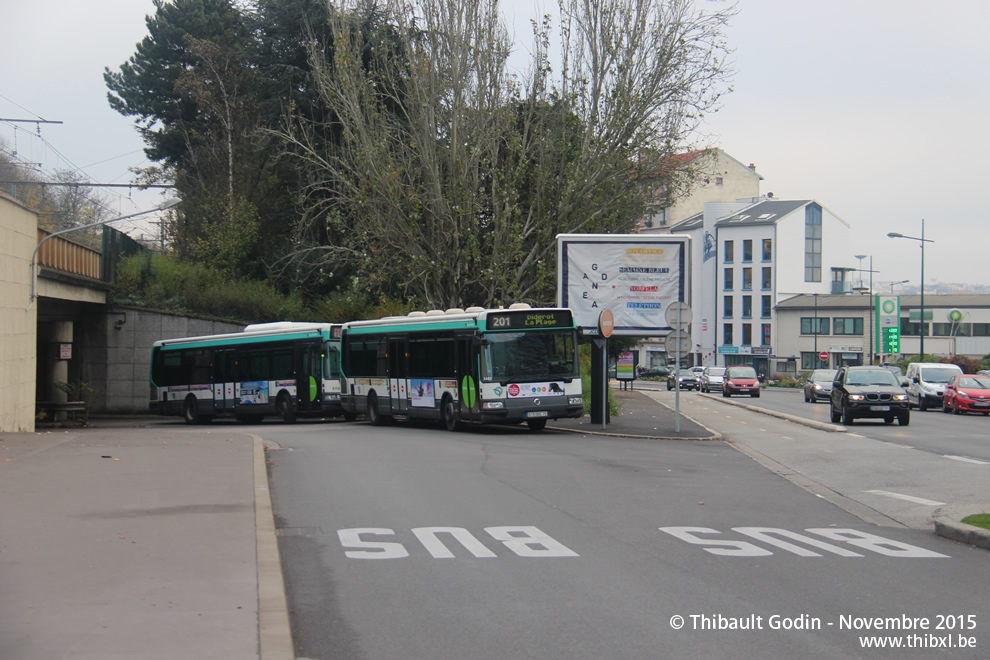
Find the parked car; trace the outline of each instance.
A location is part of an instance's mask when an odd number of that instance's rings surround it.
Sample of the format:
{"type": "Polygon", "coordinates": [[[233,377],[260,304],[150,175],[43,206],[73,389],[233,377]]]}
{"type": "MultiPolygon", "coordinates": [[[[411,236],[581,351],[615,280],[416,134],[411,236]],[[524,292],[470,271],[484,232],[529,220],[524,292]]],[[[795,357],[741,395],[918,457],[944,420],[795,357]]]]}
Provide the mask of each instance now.
{"type": "Polygon", "coordinates": [[[882,367],[889,370],[895,375],[899,382],[906,377],[903,371],[899,366],[890,364],[886,364],[882,367]]]}
{"type": "Polygon", "coordinates": [[[705,367],[699,380],[699,389],[701,392],[710,393],[714,390],[718,391],[722,391],[723,387],[724,374],[726,369],[723,367],[710,366],[705,367]]]}
{"type": "Polygon", "coordinates": [[[953,375],[962,374],[962,370],[959,366],[947,363],[916,362],[909,364],[906,376],[908,383],[907,391],[909,403],[913,403],[920,411],[925,411],[929,407],[942,407],[942,397],[945,385],[953,375]]]}
{"type": "Polygon", "coordinates": [[[804,394],[805,402],[817,403],[819,399],[829,400],[831,394],[833,381],[837,373],[836,369],[817,369],[812,372],[804,387],[804,394]]]}
{"type": "Polygon", "coordinates": [[[723,397],[729,397],[734,394],[747,394],[754,398],[760,398],[760,382],[754,368],[750,366],[731,366],[726,368],[726,371],[723,377],[723,397]]]}
{"type": "Polygon", "coordinates": [[[990,414],[990,376],[977,374],[971,375],[966,374],[962,375],[953,375],[945,386],[943,396],[943,412],[957,414],[965,412],[979,412],[985,415],[990,414]]]}
{"type": "Polygon", "coordinates": [[[654,367],[643,369],[638,373],[638,377],[643,378],[648,378],[652,377],[657,378],[666,378],[672,370],[667,367],[654,367]]]}
{"type": "Polygon", "coordinates": [[[857,418],[882,418],[886,424],[891,424],[896,418],[901,426],[909,425],[910,411],[907,394],[892,372],[881,367],[871,366],[849,366],[839,369],[834,381],[830,399],[830,415],[832,423],[841,423],[848,426],[857,418]]]}
{"type": "Polygon", "coordinates": [[[667,387],[668,391],[674,389],[675,385],[675,378],[679,383],[680,389],[697,389],[698,385],[698,380],[696,374],[689,369],[680,369],[679,371],[670,373],[667,378],[667,387]]]}

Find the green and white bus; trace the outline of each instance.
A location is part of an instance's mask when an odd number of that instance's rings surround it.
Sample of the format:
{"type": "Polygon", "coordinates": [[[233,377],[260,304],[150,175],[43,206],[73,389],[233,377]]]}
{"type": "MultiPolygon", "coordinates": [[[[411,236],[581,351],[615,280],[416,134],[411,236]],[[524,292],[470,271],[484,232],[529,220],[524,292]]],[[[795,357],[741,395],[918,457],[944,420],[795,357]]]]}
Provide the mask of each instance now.
{"type": "Polygon", "coordinates": [[[366,412],[371,423],[377,425],[394,418],[419,419],[441,421],[448,430],[457,430],[462,423],[501,424],[527,423],[532,430],[542,430],[550,419],[583,416],[582,390],[579,367],[577,330],[571,310],[562,308],[537,309],[519,303],[507,309],[491,310],[477,307],[412,313],[406,316],[345,323],[342,334],[343,410],[348,416],[366,412]]]}
{"type": "Polygon", "coordinates": [[[216,335],[162,340],[154,343],[152,349],[150,379],[150,408],[154,414],[183,416],[189,424],[207,422],[215,417],[232,416],[244,422],[259,422],[264,416],[277,415],[289,424],[299,417],[343,416],[340,398],[340,324],[278,322],[249,325],[242,332],[216,335]]]}

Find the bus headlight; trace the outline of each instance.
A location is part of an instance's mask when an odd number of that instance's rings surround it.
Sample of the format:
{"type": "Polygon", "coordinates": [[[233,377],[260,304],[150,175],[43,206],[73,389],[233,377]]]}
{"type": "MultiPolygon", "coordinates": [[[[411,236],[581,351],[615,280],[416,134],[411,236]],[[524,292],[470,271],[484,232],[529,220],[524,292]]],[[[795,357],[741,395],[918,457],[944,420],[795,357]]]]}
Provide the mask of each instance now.
{"type": "Polygon", "coordinates": [[[504,409],[504,401],[488,401],[483,404],[483,408],[491,410],[496,409],[504,409]]]}
{"type": "Polygon", "coordinates": [[[568,399],[568,405],[583,405],[583,398],[580,396],[570,396],[568,399]]]}

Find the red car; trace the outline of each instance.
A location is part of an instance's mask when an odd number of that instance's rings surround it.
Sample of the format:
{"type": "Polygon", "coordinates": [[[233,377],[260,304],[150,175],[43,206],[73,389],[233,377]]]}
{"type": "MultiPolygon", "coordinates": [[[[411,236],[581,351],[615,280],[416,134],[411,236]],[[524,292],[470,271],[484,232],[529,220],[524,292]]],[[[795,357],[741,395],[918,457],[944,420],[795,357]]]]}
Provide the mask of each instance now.
{"type": "Polygon", "coordinates": [[[946,385],[943,396],[943,412],[958,414],[964,412],[980,412],[985,415],[990,414],[990,376],[965,374],[953,375],[946,385]]]}
{"type": "Polygon", "coordinates": [[[731,366],[726,369],[723,379],[723,397],[729,397],[734,394],[746,394],[757,399],[760,395],[760,383],[757,375],[753,367],[747,366],[731,366]]]}

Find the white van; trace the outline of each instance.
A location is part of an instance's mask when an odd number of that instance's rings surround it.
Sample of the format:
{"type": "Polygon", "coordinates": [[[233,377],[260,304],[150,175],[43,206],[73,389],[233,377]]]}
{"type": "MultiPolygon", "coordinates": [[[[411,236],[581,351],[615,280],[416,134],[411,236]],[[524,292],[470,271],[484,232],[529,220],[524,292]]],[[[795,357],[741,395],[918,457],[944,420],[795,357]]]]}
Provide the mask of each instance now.
{"type": "Polygon", "coordinates": [[[909,406],[914,405],[921,411],[925,411],[929,406],[941,408],[944,389],[946,384],[953,375],[962,374],[962,370],[958,365],[944,363],[916,362],[909,365],[906,377],[909,382],[907,389],[909,406]]]}

